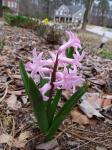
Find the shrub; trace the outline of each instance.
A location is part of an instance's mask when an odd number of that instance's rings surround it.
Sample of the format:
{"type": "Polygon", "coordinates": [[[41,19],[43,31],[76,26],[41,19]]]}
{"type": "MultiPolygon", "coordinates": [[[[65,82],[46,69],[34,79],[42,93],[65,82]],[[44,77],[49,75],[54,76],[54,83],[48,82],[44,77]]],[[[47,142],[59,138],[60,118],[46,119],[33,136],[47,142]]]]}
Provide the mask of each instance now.
{"type": "Polygon", "coordinates": [[[48,25],[44,25],[43,23],[39,23],[37,26],[37,35],[40,36],[44,38],[47,30],[48,29],[48,25]]]}
{"type": "Polygon", "coordinates": [[[25,16],[17,15],[13,15],[9,13],[5,15],[5,19],[8,24],[12,26],[22,27],[25,28],[32,29],[36,29],[37,28],[37,24],[36,20],[34,20],[31,18],[25,16]]]}
{"type": "Polygon", "coordinates": [[[58,32],[58,30],[54,28],[54,26],[47,25],[43,23],[39,23],[41,24],[38,24],[37,31],[37,35],[42,37],[46,40],[47,44],[60,44],[61,42],[61,34],[59,30],[58,32]]]}
{"type": "Polygon", "coordinates": [[[49,29],[48,29],[46,34],[46,38],[45,38],[47,43],[50,44],[60,44],[61,42],[61,33],[57,30],[53,28],[55,27],[49,27],[49,29]]]}

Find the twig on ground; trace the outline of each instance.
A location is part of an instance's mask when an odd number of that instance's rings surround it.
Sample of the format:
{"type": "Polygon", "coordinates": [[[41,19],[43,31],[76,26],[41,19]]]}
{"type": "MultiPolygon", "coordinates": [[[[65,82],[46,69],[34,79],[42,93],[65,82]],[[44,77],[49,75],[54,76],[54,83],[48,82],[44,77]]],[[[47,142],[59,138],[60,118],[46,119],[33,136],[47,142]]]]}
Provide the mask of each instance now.
{"type": "Polygon", "coordinates": [[[5,98],[8,92],[8,85],[13,81],[10,81],[5,83],[5,88],[6,86],[5,92],[2,98],[0,98],[0,102],[2,102],[5,98]]]}

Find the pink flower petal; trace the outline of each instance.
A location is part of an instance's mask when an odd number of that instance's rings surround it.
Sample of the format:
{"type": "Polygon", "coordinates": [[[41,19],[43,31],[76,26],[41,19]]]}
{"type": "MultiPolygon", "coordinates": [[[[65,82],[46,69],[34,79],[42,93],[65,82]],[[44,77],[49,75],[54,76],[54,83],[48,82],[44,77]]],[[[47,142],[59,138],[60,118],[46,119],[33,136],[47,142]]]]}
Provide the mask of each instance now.
{"type": "Polygon", "coordinates": [[[51,88],[51,87],[50,83],[46,83],[43,87],[38,90],[41,92],[41,93],[45,101],[46,99],[47,101],[46,97],[47,98],[45,95],[51,88]]]}
{"type": "Polygon", "coordinates": [[[66,34],[67,34],[69,38],[68,42],[67,42],[61,46],[60,45],[59,51],[61,52],[66,51],[67,48],[74,47],[75,49],[80,48],[81,48],[81,46],[80,41],[74,33],[70,31],[71,32],[67,31],[66,30],[66,34]]]}

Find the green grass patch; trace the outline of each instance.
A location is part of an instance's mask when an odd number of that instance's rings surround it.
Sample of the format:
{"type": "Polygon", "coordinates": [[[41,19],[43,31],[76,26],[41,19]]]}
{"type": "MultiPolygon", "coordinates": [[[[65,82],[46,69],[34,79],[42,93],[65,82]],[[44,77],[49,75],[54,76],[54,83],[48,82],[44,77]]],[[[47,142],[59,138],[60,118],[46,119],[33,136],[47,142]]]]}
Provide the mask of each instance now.
{"type": "Polygon", "coordinates": [[[3,49],[5,42],[4,44],[4,40],[0,40],[0,49],[3,49]]]}
{"type": "Polygon", "coordinates": [[[110,51],[106,49],[102,49],[100,53],[100,56],[106,59],[111,59],[112,61],[112,51],[110,51]]]}

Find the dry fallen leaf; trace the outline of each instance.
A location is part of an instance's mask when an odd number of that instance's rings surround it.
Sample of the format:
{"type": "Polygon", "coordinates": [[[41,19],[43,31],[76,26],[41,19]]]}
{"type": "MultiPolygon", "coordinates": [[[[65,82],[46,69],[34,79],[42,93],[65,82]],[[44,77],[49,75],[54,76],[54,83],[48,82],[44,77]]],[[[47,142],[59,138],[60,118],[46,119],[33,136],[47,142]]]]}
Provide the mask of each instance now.
{"type": "Polygon", "coordinates": [[[11,94],[21,96],[24,91],[25,93],[25,90],[13,91],[8,90],[8,93],[11,94]]]}
{"type": "Polygon", "coordinates": [[[64,90],[62,93],[62,95],[66,98],[64,99],[69,99],[70,97],[71,95],[72,97],[72,91],[68,90],[64,90]]]}
{"type": "Polygon", "coordinates": [[[108,99],[103,99],[102,102],[102,108],[106,108],[110,106],[112,102],[112,100],[108,99]]]}
{"type": "Polygon", "coordinates": [[[16,95],[12,94],[6,101],[8,107],[13,110],[17,110],[22,107],[21,102],[18,101],[16,95]]]}
{"type": "Polygon", "coordinates": [[[28,131],[24,131],[26,132],[22,132],[19,136],[18,139],[19,141],[23,141],[30,137],[31,135],[32,134],[28,131]]]}
{"type": "Polygon", "coordinates": [[[21,97],[23,104],[26,104],[28,101],[28,96],[21,96],[21,97]]]}
{"type": "Polygon", "coordinates": [[[26,143],[26,141],[19,141],[18,139],[14,139],[13,147],[20,148],[24,148],[26,143]]]}
{"type": "Polygon", "coordinates": [[[12,141],[13,141],[13,137],[11,135],[7,134],[2,134],[0,137],[0,144],[6,144],[11,145],[12,141]]]}
{"type": "Polygon", "coordinates": [[[97,150],[107,150],[107,148],[102,146],[101,148],[101,146],[97,146],[96,149],[97,150]]]}
{"type": "Polygon", "coordinates": [[[102,100],[100,97],[102,96],[98,93],[87,93],[83,95],[85,96],[82,97],[82,100],[86,100],[88,102],[96,109],[100,109],[101,108],[102,100]]]}
{"type": "Polygon", "coordinates": [[[73,122],[75,122],[81,124],[81,125],[85,125],[89,124],[89,120],[86,115],[83,115],[80,111],[76,109],[77,110],[71,111],[72,121],[73,122]]]}
{"type": "Polygon", "coordinates": [[[99,118],[103,118],[105,117],[101,115],[99,111],[100,110],[96,110],[93,105],[88,102],[87,100],[83,100],[79,105],[79,106],[83,113],[87,115],[88,118],[93,118],[91,117],[95,116],[99,118]]]}
{"type": "Polygon", "coordinates": [[[41,144],[36,147],[37,150],[47,150],[54,149],[59,146],[57,140],[55,139],[52,140],[46,143],[41,144]]]}
{"type": "Polygon", "coordinates": [[[109,99],[112,100],[112,95],[103,95],[104,100],[105,99],[109,99]]]}
{"type": "Polygon", "coordinates": [[[31,135],[32,134],[28,131],[21,133],[18,138],[14,139],[14,141],[13,146],[17,148],[23,148],[27,142],[27,140],[31,135]]]}
{"type": "Polygon", "coordinates": [[[12,75],[13,78],[17,79],[21,79],[21,75],[12,75]]]}

